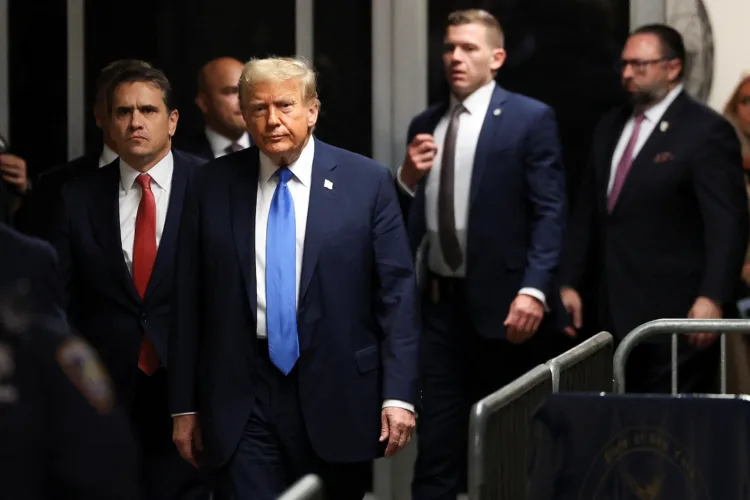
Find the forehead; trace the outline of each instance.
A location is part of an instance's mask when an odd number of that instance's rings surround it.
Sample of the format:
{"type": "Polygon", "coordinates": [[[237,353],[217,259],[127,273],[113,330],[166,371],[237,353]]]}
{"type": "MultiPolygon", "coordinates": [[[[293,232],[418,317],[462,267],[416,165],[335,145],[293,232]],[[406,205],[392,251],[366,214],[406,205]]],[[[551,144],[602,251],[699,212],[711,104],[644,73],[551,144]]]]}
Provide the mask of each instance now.
{"type": "Polygon", "coordinates": [[[658,58],[662,56],[661,46],[659,38],[655,35],[651,34],[639,34],[631,36],[627,41],[622,54],[627,58],[658,58]]]}
{"type": "Polygon", "coordinates": [[[218,63],[212,70],[208,72],[208,79],[209,85],[216,88],[220,88],[228,86],[237,86],[244,66],[239,62],[233,63],[218,63]]]}
{"type": "Polygon", "coordinates": [[[113,106],[141,106],[146,105],[163,106],[163,91],[155,85],[149,82],[125,82],[118,85],[115,90],[113,97],[113,106]]]}
{"type": "Polygon", "coordinates": [[[300,100],[302,95],[302,82],[296,79],[292,79],[280,82],[266,81],[256,83],[252,88],[248,98],[252,101],[272,101],[285,98],[290,98],[296,100],[300,100]]]}
{"type": "Polygon", "coordinates": [[[750,95],[750,79],[747,79],[740,87],[740,95],[747,96],[745,95],[750,95]]]}
{"type": "Polygon", "coordinates": [[[459,43],[488,44],[488,28],[483,24],[475,23],[448,26],[445,36],[445,41],[452,43],[459,43]]]}

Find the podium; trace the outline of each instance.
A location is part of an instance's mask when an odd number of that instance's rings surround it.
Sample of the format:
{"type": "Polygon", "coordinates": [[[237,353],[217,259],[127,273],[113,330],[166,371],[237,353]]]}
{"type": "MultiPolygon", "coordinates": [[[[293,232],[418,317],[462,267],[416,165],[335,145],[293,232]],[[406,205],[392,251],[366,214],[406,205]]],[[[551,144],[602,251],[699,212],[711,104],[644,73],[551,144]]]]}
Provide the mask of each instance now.
{"type": "Polygon", "coordinates": [[[531,424],[527,491],[529,500],[731,500],[750,499],[750,399],[732,396],[655,396],[579,394],[554,394],[549,396],[533,416],[531,424]]]}

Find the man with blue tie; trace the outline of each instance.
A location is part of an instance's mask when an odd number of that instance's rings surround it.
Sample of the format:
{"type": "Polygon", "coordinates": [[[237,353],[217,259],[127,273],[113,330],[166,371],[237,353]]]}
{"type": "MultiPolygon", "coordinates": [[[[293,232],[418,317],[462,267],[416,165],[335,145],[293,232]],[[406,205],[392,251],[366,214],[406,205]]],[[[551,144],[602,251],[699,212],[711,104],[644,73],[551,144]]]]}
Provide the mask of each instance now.
{"type": "Polygon", "coordinates": [[[322,477],[330,499],[362,499],[366,490],[371,459],[392,455],[408,443],[414,427],[417,398],[419,324],[415,275],[397,198],[389,170],[368,159],[321,142],[312,136],[319,109],[315,73],[301,60],[275,58],[249,61],[240,81],[240,99],[245,120],[256,146],[212,161],[193,175],[188,190],[181,229],[177,271],[176,329],[170,341],[170,388],[175,441],[184,459],[219,471],[218,498],[271,500],[304,474],[315,473],[322,477]]]}
{"type": "Polygon", "coordinates": [[[465,484],[468,414],[472,404],[567,347],[562,332],[568,322],[558,296],[555,276],[563,240],[566,200],[563,170],[554,113],[547,105],[498,87],[493,78],[505,60],[502,30],[496,18],[481,9],[451,13],[446,26],[443,60],[452,95],[450,101],[431,107],[413,119],[408,132],[409,149],[397,177],[412,250],[422,256],[425,264],[422,318],[424,325],[421,352],[422,407],[419,422],[418,455],[413,486],[414,500],[454,500],[465,484]]]}
{"type": "Polygon", "coordinates": [[[168,409],[167,382],[167,347],[172,318],[174,263],[177,252],[177,237],[188,175],[203,162],[197,157],[171,149],[171,139],[177,127],[178,111],[172,107],[170,82],[162,72],[149,66],[133,66],[117,74],[107,87],[108,130],[116,144],[119,158],[108,165],[63,185],[58,223],[53,240],[59,255],[61,272],[67,293],[69,318],[73,327],[97,349],[112,377],[119,401],[128,412],[138,439],[143,498],[157,500],[201,500],[208,497],[208,489],[200,473],[182,460],[171,440],[171,416],[168,409]]]}

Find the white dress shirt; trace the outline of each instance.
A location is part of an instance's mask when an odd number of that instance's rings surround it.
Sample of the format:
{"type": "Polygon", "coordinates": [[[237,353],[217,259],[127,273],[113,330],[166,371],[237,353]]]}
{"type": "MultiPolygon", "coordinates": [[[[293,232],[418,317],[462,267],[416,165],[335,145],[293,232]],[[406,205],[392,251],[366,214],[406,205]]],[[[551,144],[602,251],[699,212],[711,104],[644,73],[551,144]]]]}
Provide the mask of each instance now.
{"type": "MultiPolygon", "coordinates": [[[[480,134],[496,85],[494,79],[468,96],[462,103],[467,110],[460,114],[455,150],[454,205],[457,236],[463,257],[467,256],[467,231],[470,209],[469,204],[471,183],[476,151],[480,134]]],[[[443,146],[452,111],[459,103],[457,98],[451,95],[449,108],[438,123],[433,133],[434,141],[438,150],[426,182],[425,191],[425,216],[429,249],[427,263],[429,270],[438,275],[448,277],[466,277],[466,257],[455,271],[448,266],[443,257],[439,239],[438,226],[438,207],[439,185],[443,146]]],[[[546,305],[546,297],[542,291],[534,288],[523,288],[518,292],[536,298],[546,305]]],[[[401,168],[396,175],[401,189],[414,197],[414,193],[401,181],[401,168]]]]}
{"type": "Polygon", "coordinates": [[[250,138],[248,133],[246,132],[236,141],[227,138],[207,126],[205,129],[205,134],[213,153],[215,159],[227,154],[227,148],[235,142],[244,149],[250,147],[250,138]]]}
{"type": "MultiPolygon", "coordinates": [[[[275,173],[278,168],[267,156],[260,152],[260,167],[257,192],[255,230],[255,260],[257,291],[257,337],[261,339],[267,338],[265,265],[266,261],[266,238],[268,219],[272,199],[279,181],[275,173]]],[[[288,166],[293,175],[287,185],[293,200],[296,230],[296,299],[298,305],[300,280],[310,194],[315,144],[311,137],[297,160],[288,166]]],[[[398,407],[414,412],[414,405],[396,400],[385,400],[382,407],[398,407]]]]}
{"type": "MultiPolygon", "coordinates": [[[[119,208],[120,230],[123,256],[128,269],[132,273],[132,265],[136,218],[143,191],[135,179],[142,173],[127,165],[121,158],[119,164],[120,171],[119,208]]],[[[173,157],[171,151],[159,162],[146,173],[152,177],[151,188],[154,195],[156,206],[156,243],[158,248],[163,232],[167,214],[174,164],[173,157]]]]}
{"type": "MultiPolygon", "coordinates": [[[[632,160],[636,160],[635,159],[669,107],[683,90],[683,85],[680,84],[670,91],[664,99],[644,112],[644,119],[641,124],[639,134],[632,155],[632,160]]],[[[617,168],[630,140],[634,127],[635,117],[631,116],[626,123],[616,147],[612,158],[610,175],[608,183],[607,193],[609,194],[613,186],[617,168]]]]}
{"type": "Polygon", "coordinates": [[[117,159],[118,155],[110,148],[105,144],[103,147],[102,152],[99,159],[99,166],[100,168],[104,166],[108,165],[117,159]]]}

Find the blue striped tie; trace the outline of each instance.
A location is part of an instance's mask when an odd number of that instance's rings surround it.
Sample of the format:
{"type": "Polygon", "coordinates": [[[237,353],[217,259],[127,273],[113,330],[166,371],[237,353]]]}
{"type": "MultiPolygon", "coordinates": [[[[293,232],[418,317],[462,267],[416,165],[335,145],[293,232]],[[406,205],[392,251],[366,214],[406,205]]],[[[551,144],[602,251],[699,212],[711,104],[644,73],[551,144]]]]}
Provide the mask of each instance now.
{"type": "Polygon", "coordinates": [[[268,217],[266,249],[266,318],[270,360],[287,376],[294,366],[299,356],[299,347],[296,315],[296,226],[293,200],[287,184],[293,175],[287,167],[282,167],[277,170],[279,181],[273,196],[268,217]]]}

